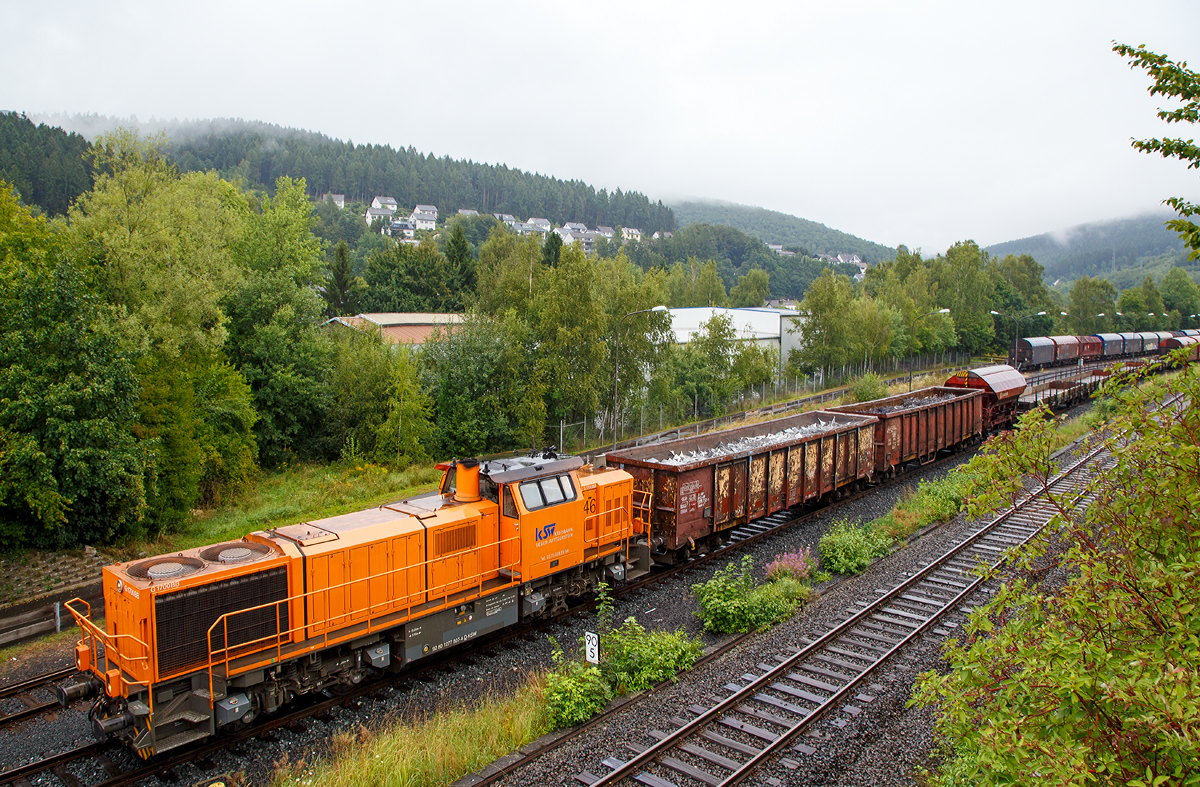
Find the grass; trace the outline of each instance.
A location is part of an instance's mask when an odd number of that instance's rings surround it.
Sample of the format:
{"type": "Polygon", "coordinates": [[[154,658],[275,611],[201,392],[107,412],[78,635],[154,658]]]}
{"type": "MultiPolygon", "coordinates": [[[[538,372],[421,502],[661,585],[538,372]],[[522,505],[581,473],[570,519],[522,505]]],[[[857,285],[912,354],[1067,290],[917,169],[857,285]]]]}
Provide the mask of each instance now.
{"type": "Polygon", "coordinates": [[[433,489],[440,477],[440,472],[431,465],[414,465],[402,471],[394,471],[381,465],[343,461],[327,465],[305,464],[285,467],[262,474],[257,482],[246,489],[231,503],[212,510],[194,512],[192,522],[180,531],[161,535],[151,541],[122,544],[120,550],[129,559],[141,552],[159,554],[240,538],[249,532],[352,512],[433,489]]]}
{"type": "Polygon", "coordinates": [[[489,696],[473,707],[451,706],[409,721],[400,721],[377,730],[361,729],[335,733],[328,756],[314,762],[280,760],[276,764],[274,784],[307,787],[346,787],[366,784],[411,787],[432,787],[449,784],[532,741],[548,730],[544,702],[544,678],[540,675],[533,675],[511,696],[489,696]]]}

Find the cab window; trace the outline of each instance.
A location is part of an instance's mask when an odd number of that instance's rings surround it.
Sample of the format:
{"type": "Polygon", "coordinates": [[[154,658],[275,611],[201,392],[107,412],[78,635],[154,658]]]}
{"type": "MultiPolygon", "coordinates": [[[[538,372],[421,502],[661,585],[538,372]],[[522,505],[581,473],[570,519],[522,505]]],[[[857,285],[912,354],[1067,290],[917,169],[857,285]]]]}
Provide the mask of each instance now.
{"type": "Polygon", "coordinates": [[[505,517],[518,518],[518,512],[513,498],[514,488],[511,485],[504,490],[503,495],[502,512],[505,517]]]}
{"type": "Polygon", "coordinates": [[[518,486],[525,508],[530,511],[549,506],[575,500],[577,496],[571,477],[565,474],[532,481],[523,482],[518,486]]]}

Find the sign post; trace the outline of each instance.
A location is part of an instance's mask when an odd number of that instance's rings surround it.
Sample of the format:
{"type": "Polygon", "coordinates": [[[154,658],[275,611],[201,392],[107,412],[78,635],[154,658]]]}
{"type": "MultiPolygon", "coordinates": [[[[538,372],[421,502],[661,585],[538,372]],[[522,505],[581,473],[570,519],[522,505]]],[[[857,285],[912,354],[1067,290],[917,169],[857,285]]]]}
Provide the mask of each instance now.
{"type": "Polygon", "coordinates": [[[598,664],[599,639],[598,634],[591,632],[585,632],[585,657],[588,662],[594,664],[598,664]]]}

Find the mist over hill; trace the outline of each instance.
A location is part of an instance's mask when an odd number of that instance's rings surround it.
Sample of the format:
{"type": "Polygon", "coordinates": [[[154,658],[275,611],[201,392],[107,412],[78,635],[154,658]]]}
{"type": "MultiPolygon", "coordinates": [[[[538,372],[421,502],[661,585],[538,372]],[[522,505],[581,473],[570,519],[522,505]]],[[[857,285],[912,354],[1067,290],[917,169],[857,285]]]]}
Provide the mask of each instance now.
{"type": "Polygon", "coordinates": [[[1120,289],[1140,284],[1147,272],[1158,279],[1173,265],[1194,269],[1187,261],[1187,252],[1178,236],[1163,225],[1176,214],[1167,211],[1132,218],[1082,224],[1063,231],[1042,234],[989,246],[985,250],[996,256],[1030,254],[1044,266],[1048,282],[1071,280],[1084,276],[1106,278],[1120,289]]]}
{"type": "Polygon", "coordinates": [[[796,247],[811,255],[850,253],[858,254],[863,261],[873,264],[895,257],[896,250],[828,227],[822,224],[777,211],[722,201],[673,200],[671,206],[680,227],[701,223],[730,226],[769,243],[781,244],[787,247],[796,247]]]}
{"type": "Polygon", "coordinates": [[[573,220],[591,226],[635,227],[647,234],[676,228],[672,209],[635,191],[598,189],[577,180],[568,181],[508,167],[422,153],[414,149],[341,141],[316,132],[239,119],[167,120],[60,114],[36,117],[40,121],[94,139],[97,134],[120,127],[135,128],[142,134],[163,133],[169,138],[168,156],[184,171],[215,169],[220,175],[270,192],[279,176],[305,179],[310,195],[344,194],[348,201],[369,202],[376,194],[394,197],[403,210],[419,204],[433,204],[446,216],[464,207],[486,213],[510,213],[520,218],[543,217],[558,225],[573,220]]]}

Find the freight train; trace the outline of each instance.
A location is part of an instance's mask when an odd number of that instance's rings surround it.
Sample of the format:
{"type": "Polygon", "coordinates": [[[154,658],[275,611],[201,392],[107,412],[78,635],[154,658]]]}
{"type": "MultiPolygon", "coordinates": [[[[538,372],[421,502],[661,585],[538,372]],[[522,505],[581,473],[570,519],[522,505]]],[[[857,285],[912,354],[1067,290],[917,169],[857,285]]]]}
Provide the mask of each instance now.
{"type": "Polygon", "coordinates": [[[1165,349],[1164,341],[1186,337],[1200,337],[1200,329],[1129,333],[1108,333],[1085,336],[1072,336],[1030,337],[1017,341],[1015,361],[1018,369],[1035,369],[1081,362],[1135,358],[1159,355],[1165,349]]]}
{"type": "Polygon", "coordinates": [[[60,701],[95,698],[89,716],[97,739],[118,739],[146,758],[209,737],[222,728],[246,725],[305,693],[342,691],[359,683],[372,671],[400,671],[412,662],[481,635],[566,608],[568,599],[643,576],[654,562],[677,563],[694,549],[721,541],[732,527],[796,505],[828,500],[947,450],[957,450],[1010,423],[1025,379],[1009,366],[957,373],[942,387],[826,411],[811,412],[658,445],[609,452],[603,470],[554,454],[445,463],[438,491],[359,512],[259,531],[236,541],[108,566],[103,571],[105,627],[93,623],[89,606],[77,599],[66,604],[82,631],[75,662],[88,678],[59,688],[60,701]]]}

